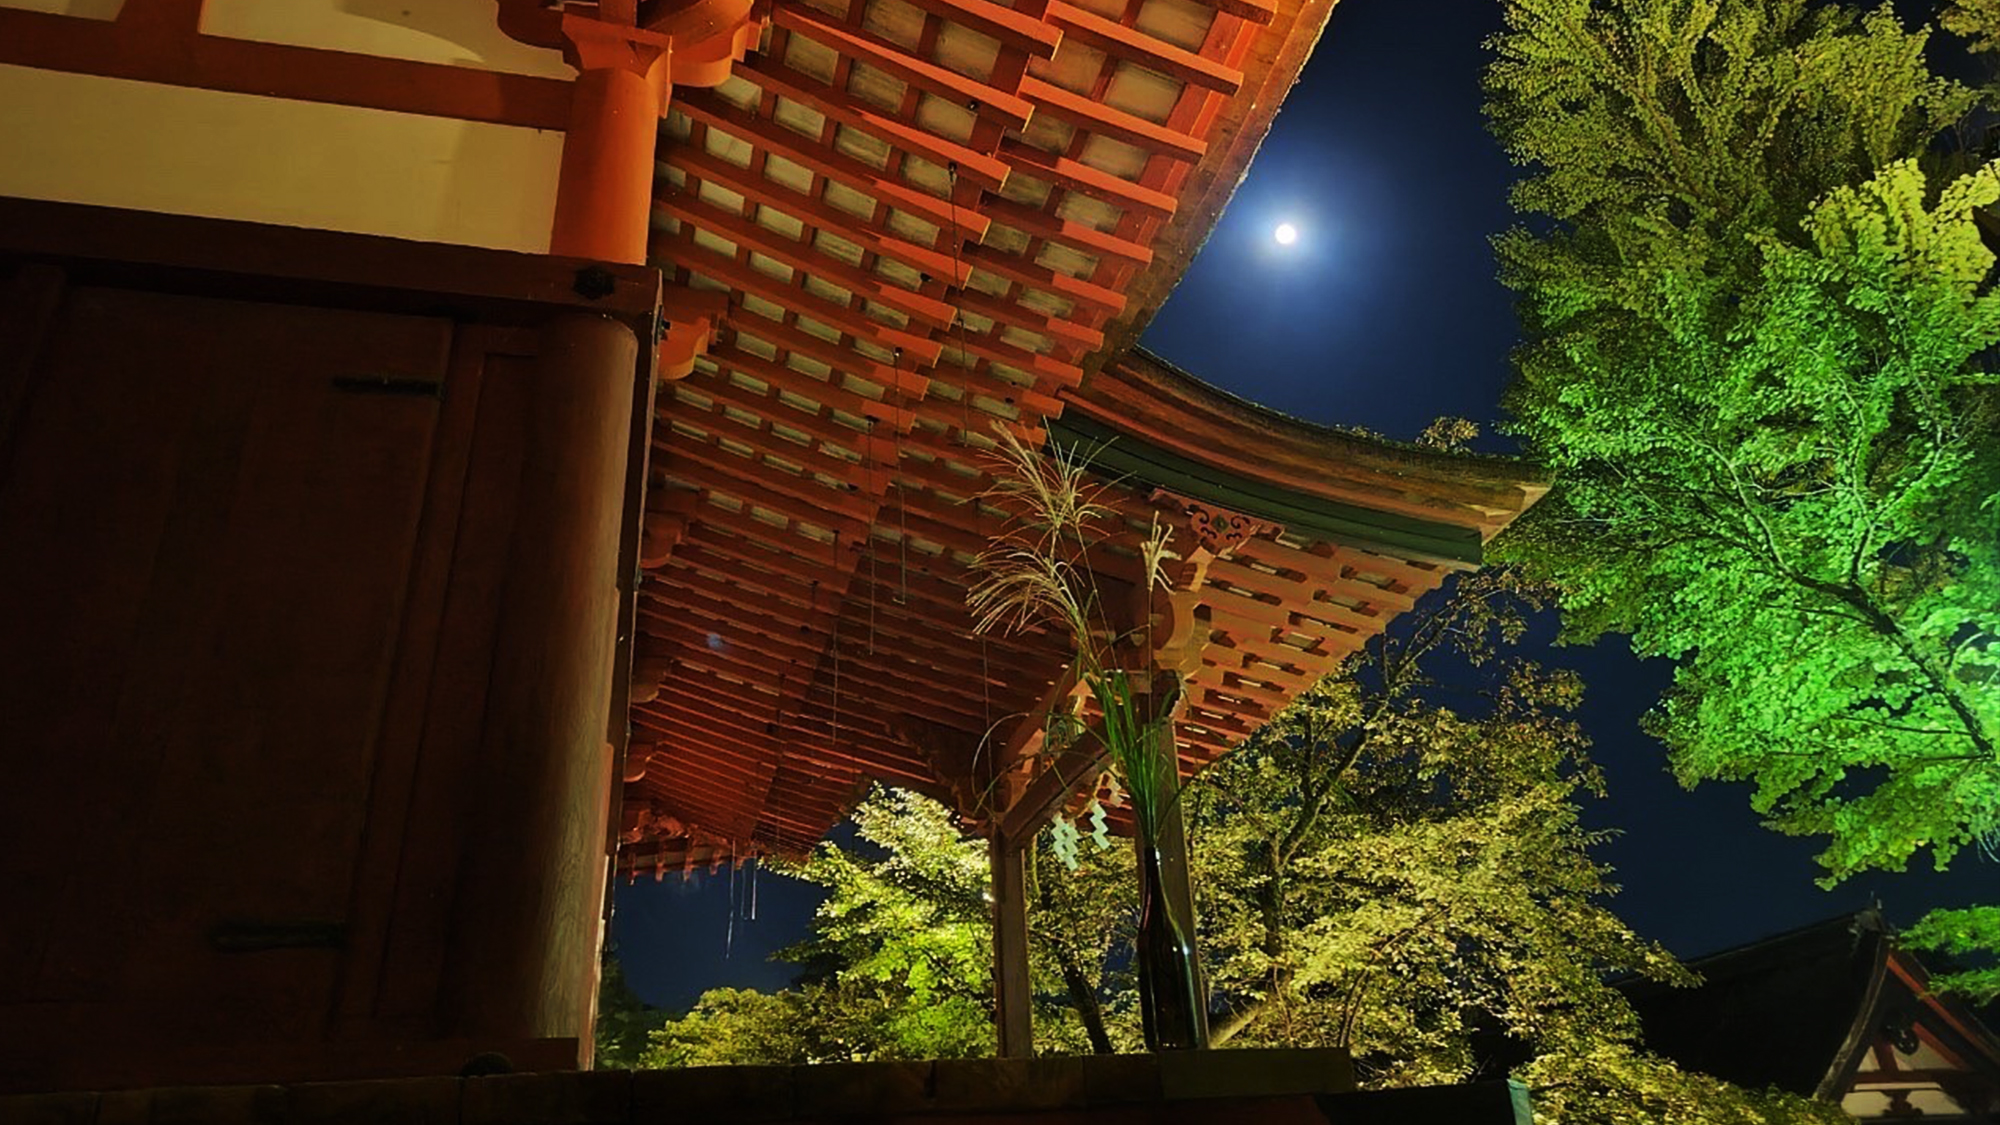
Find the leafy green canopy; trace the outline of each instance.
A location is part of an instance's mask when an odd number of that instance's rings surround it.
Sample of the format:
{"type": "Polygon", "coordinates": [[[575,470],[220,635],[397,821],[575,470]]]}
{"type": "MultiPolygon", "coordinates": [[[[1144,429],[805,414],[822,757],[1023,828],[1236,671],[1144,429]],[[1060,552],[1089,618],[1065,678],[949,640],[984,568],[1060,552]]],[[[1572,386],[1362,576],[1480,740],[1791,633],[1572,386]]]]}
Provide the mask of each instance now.
{"type": "Polygon", "coordinates": [[[2000,201],[2000,174],[1926,147],[1971,106],[1971,94],[1926,69],[1924,31],[1906,32],[1890,13],[1801,0],[1510,0],[1488,80],[1490,121],[1512,156],[1531,170],[1513,197],[1529,223],[1497,239],[1504,280],[1518,291],[1526,343],[1508,402],[1518,433],[1559,471],[1560,488],[1501,550],[1562,584],[1570,637],[1627,632],[1637,652],[1679,659],[1675,688],[1650,719],[1683,780],[1750,779],[1756,807],[1785,832],[1826,836],[1830,879],[1868,868],[1900,869],[1921,850],[1939,864],[2000,828],[2000,398],[1990,350],[2000,342],[2000,300],[1974,212],[2000,201]]]}
{"type": "Polygon", "coordinates": [[[1679,972],[1664,952],[1633,935],[1603,904],[1613,888],[1588,850],[1599,837],[1580,826],[1578,800],[1601,786],[1570,711],[1582,698],[1576,676],[1500,653],[1520,632],[1537,593],[1502,573],[1467,576],[1405,634],[1382,640],[1302,697],[1207,774],[1194,792],[1195,861],[1215,985],[1232,1003],[1215,1036],[1270,1045],[1316,1043],[1352,1046],[1370,1076],[1387,1085],[1455,1081],[1473,1072],[1475,1037],[1502,1033],[1535,1054],[1599,1040],[1629,1040],[1634,1032],[1622,999],[1602,981],[1607,972],[1636,972],[1673,979],[1679,972]]]}
{"type": "MultiPolygon", "coordinates": [[[[825,842],[804,863],[776,866],[778,873],[818,885],[827,892],[807,940],[778,954],[801,967],[799,983],[774,995],[741,989],[711,989],[685,1015],[663,1022],[638,1060],[648,1067],[733,1064],[794,1064],[861,1060],[980,1057],[993,1053],[988,851],[983,841],[962,838],[943,805],[908,791],[877,789],[853,813],[858,840],[851,848],[825,842]]],[[[1139,1033],[1121,968],[1109,952],[1130,934],[1131,861],[1121,848],[1098,856],[1085,879],[1047,879],[1056,865],[1043,850],[1032,880],[1031,966],[1039,1040],[1045,1048],[1074,1051],[1134,1049],[1139,1033]]]]}

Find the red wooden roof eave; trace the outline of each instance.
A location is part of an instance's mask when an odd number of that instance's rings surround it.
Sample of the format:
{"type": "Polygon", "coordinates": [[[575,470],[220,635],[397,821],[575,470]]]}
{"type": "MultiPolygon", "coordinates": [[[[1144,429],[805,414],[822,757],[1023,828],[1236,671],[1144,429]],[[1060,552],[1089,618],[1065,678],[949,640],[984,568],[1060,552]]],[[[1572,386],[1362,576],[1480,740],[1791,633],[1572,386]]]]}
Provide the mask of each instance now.
{"type": "Polygon", "coordinates": [[[1288,491],[1410,515],[1479,531],[1482,541],[1491,539],[1547,493],[1551,478],[1545,469],[1521,457],[1436,451],[1305,422],[1231,395],[1144,351],[1135,348],[1095,374],[1080,390],[1063,392],[1064,401],[1093,420],[1193,460],[1288,491]]]}
{"type": "MultiPolygon", "coordinates": [[[[1176,195],[1196,205],[1179,209],[1181,216],[1150,241],[1156,251],[1149,266],[1130,284],[1130,291],[1156,293],[1149,303],[1129,304],[1125,312],[1126,336],[1133,336],[1183,268],[1241,175],[1275,112],[1280,94],[1290,85],[1318,37],[1331,8],[1331,0],[1310,1],[1290,7],[1276,22],[1280,34],[1257,36],[1249,42],[1249,58],[1231,61],[1245,68],[1244,94],[1218,104],[1215,116],[1203,130],[1211,141],[1206,160],[1188,177],[1175,177],[1176,195]]],[[[1100,365],[1115,348],[1098,349],[1092,361],[1100,365]]],[[[1213,745],[1196,752],[1197,759],[1210,757],[1220,749],[1213,745]]]]}

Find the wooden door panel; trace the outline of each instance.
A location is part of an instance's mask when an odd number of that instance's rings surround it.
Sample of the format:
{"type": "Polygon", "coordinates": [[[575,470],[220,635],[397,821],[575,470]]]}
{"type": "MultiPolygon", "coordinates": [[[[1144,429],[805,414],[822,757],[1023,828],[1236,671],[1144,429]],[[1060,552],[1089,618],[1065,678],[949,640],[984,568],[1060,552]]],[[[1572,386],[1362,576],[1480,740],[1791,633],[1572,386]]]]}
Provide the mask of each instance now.
{"type": "Polygon", "coordinates": [[[9,743],[37,745],[40,779],[24,791],[65,796],[24,813],[40,840],[75,849],[55,913],[35,927],[45,940],[31,987],[39,999],[117,998],[251,1036],[289,1031],[324,1010],[345,912],[438,414],[436,397],[355,389],[442,379],[450,325],[418,318],[88,288],[72,292],[58,318],[0,485],[0,664],[34,663],[35,673],[0,688],[0,729],[9,743]]]}

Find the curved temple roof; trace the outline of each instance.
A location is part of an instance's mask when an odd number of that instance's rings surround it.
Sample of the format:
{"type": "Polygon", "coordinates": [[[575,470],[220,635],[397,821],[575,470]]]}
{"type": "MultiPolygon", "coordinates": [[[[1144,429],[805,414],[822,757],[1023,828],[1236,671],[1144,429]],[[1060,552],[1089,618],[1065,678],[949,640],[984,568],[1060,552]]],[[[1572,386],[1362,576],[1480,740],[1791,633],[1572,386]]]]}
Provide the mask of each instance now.
{"type": "MultiPolygon", "coordinates": [[[[1514,462],[1436,454],[1311,426],[1252,407],[1130,348],[1233,190],[1330,12],[1326,0],[786,0],[772,9],[769,40],[716,90],[677,90],[665,130],[652,251],[674,289],[669,316],[714,327],[691,373],[661,387],[652,442],[620,866],[651,871],[811,847],[875,779],[917,788],[973,813],[1004,774],[1017,818],[1068,795],[1034,786],[1033,715],[1067,696],[1065,640],[1046,634],[975,638],[964,603],[971,565],[1005,517],[985,501],[995,424],[1035,441],[1088,446],[1135,538],[1157,514],[1177,526],[1177,545],[1214,544],[1218,558],[1182,573],[1199,609],[1180,729],[1183,768],[1193,770],[1227,749],[1455,568],[1477,564],[1481,544],[1541,494],[1540,480],[1514,462]]],[[[1111,582],[1129,561],[1113,551],[1102,562],[1111,582]]]]}

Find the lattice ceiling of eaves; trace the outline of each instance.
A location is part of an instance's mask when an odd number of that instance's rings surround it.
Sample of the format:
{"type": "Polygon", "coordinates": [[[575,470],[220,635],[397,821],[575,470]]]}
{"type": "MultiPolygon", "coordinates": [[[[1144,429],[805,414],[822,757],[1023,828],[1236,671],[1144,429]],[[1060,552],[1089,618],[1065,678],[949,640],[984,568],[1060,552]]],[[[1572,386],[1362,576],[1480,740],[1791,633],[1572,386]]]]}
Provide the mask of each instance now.
{"type": "MultiPolygon", "coordinates": [[[[989,749],[1005,740],[1011,720],[1034,707],[1069,655],[1065,640],[1048,634],[975,638],[963,603],[971,561],[1003,517],[977,497],[991,484],[983,461],[948,446],[942,430],[919,422],[897,442],[903,467],[847,488],[835,474],[776,469],[754,442],[722,437],[749,427],[730,405],[747,381],[718,364],[707,364],[674,388],[671,428],[654,453],[674,466],[665,505],[689,526],[674,554],[642,587],[640,624],[648,654],[668,654],[674,664],[655,698],[632,707],[634,753],[647,767],[626,798],[670,820],[676,831],[632,842],[621,862],[630,871],[807,847],[837,821],[871,778],[916,788],[966,808],[977,802],[970,750],[990,731],[989,749]]],[[[1213,760],[1440,582],[1448,568],[1267,530],[1210,564],[1201,593],[1206,645],[1177,728],[1184,773],[1213,760]]],[[[1176,506],[1115,483],[1108,494],[1137,538],[1156,513],[1172,521],[1176,506]]],[[[1136,577],[1137,559],[1111,551],[1097,565],[1113,583],[1136,577]]],[[[1173,542],[1184,552],[1194,540],[1184,525],[1173,542]]]]}
{"type": "MultiPolygon", "coordinates": [[[[1036,440],[1126,305],[1239,89],[1258,39],[1292,33],[1265,0],[1021,0],[1014,8],[986,0],[777,0],[765,44],[716,90],[677,88],[665,127],[652,253],[676,285],[728,292],[727,319],[697,372],[663,392],[653,455],[653,515],[687,522],[671,561],[649,573],[642,590],[640,656],[670,671],[657,699],[633,707],[634,742],[657,747],[653,764],[627,795],[681,830],[680,845],[795,852],[819,838],[871,777],[943,790],[937,752],[922,744],[940,728],[971,737],[1034,702],[1063,664],[1063,645],[1048,636],[970,640],[963,602],[967,565],[992,530],[978,451],[997,422],[1036,440]]],[[[1295,630],[1267,599],[1288,582],[1323,594],[1324,545],[1269,542],[1271,573],[1246,563],[1221,567],[1212,581],[1246,624],[1220,636],[1244,649],[1235,667],[1218,665],[1188,725],[1189,753],[1205,757],[1251,726],[1337,646],[1335,620],[1373,606],[1330,601],[1295,630]]],[[[1381,580],[1392,601],[1409,596],[1410,564],[1381,580]]]]}

